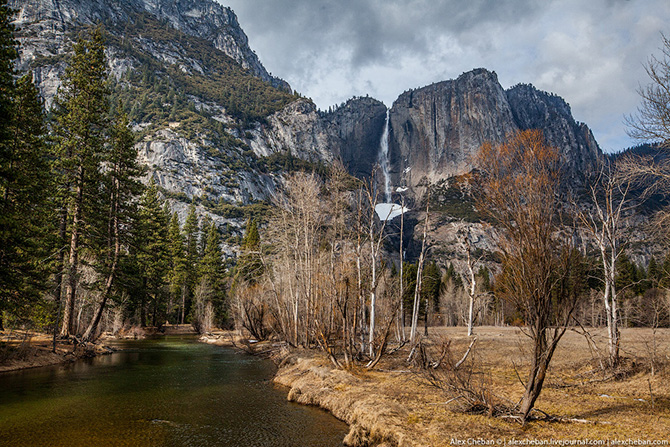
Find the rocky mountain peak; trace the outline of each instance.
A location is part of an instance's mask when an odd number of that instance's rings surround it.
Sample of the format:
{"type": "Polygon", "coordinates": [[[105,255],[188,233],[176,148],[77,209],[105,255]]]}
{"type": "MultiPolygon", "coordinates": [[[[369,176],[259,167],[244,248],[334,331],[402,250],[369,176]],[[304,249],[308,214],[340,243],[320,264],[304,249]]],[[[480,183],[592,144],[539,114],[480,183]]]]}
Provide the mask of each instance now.
{"type": "Polygon", "coordinates": [[[212,0],[124,0],[120,1],[104,0],[9,0],[9,6],[17,12],[15,23],[26,34],[62,45],[64,38],[64,31],[77,26],[101,23],[119,25],[135,21],[138,14],[149,14],[187,35],[204,39],[258,77],[278,88],[290,91],[290,86],[285,81],[272,77],[263,66],[255,53],[250,49],[247,36],[241,28],[234,11],[212,0]]]}
{"type": "Polygon", "coordinates": [[[520,130],[533,129],[541,129],[548,143],[559,149],[567,166],[571,177],[577,177],[594,169],[602,158],[602,153],[588,126],[578,122],[573,118],[570,106],[564,99],[557,95],[541,91],[529,84],[520,84],[509,89],[506,93],[516,124],[520,130]]]}
{"type": "Polygon", "coordinates": [[[465,173],[472,169],[474,156],[484,141],[499,142],[510,132],[516,128],[508,101],[495,73],[484,69],[475,69],[460,76],[456,79],[437,83],[403,93],[394,104],[391,110],[391,130],[392,136],[390,144],[392,170],[397,182],[409,185],[417,184],[425,177],[433,182],[448,177],[465,173]]]}
{"type": "Polygon", "coordinates": [[[393,182],[411,186],[426,180],[434,183],[449,177],[466,173],[475,167],[475,155],[484,142],[498,143],[503,141],[510,132],[529,129],[541,129],[550,145],[558,148],[567,164],[569,175],[576,179],[596,166],[603,155],[588,127],[574,120],[569,105],[559,96],[540,91],[530,85],[519,85],[505,91],[499,83],[496,73],[479,67],[463,74],[453,80],[444,81],[403,93],[394,104],[391,110],[391,140],[390,145],[393,182]]]}

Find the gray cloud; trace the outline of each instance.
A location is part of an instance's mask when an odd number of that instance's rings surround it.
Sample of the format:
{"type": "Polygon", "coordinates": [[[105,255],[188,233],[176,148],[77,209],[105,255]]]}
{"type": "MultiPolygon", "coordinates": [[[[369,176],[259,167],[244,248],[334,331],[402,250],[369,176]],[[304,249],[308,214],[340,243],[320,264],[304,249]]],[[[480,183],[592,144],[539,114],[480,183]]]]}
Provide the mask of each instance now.
{"type": "Polygon", "coordinates": [[[571,104],[575,118],[589,125],[605,151],[617,150],[633,144],[624,133],[623,116],[634,112],[639,101],[635,89],[647,79],[642,65],[652,53],[658,54],[660,35],[670,21],[670,3],[665,0],[559,0],[548,1],[526,0],[472,0],[467,2],[452,0],[218,0],[236,12],[253,48],[269,71],[287,80],[295,89],[312,98],[322,109],[356,95],[371,95],[390,105],[402,91],[457,76],[475,67],[484,67],[497,72],[504,88],[522,81],[561,95],[571,104]]]}

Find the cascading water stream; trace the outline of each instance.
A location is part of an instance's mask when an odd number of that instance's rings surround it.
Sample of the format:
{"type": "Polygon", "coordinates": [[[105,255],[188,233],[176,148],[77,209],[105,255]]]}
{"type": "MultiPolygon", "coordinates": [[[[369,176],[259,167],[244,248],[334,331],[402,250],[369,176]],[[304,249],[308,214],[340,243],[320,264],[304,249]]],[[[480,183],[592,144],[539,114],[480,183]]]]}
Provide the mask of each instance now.
{"type": "Polygon", "coordinates": [[[384,129],[380,143],[380,152],[379,161],[384,179],[385,195],[385,203],[391,203],[391,188],[389,172],[390,165],[388,156],[389,144],[389,132],[390,110],[387,108],[384,129]]]}
{"type": "Polygon", "coordinates": [[[389,144],[390,110],[387,108],[384,130],[380,142],[379,162],[382,172],[384,183],[385,203],[379,203],[375,206],[375,210],[380,220],[385,221],[389,221],[402,214],[408,211],[408,209],[391,202],[392,196],[392,189],[390,179],[390,165],[388,153],[389,149],[389,144]]]}

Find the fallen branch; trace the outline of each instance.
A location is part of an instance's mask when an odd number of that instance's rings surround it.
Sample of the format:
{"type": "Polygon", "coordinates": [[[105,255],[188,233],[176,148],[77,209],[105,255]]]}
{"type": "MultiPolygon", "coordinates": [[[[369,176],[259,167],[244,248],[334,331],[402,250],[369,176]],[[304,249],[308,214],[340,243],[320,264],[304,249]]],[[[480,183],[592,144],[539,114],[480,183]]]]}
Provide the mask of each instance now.
{"type": "Polygon", "coordinates": [[[477,340],[477,337],[475,337],[470,344],[467,350],[461,360],[454,365],[454,369],[458,369],[465,361],[469,355],[471,351],[477,340]]]}

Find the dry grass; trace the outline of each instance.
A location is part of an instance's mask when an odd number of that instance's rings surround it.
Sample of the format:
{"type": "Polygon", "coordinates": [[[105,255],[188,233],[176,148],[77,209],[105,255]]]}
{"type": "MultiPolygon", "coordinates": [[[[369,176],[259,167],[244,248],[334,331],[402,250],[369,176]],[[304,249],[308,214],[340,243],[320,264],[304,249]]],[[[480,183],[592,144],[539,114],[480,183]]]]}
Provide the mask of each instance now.
{"type": "MultiPolygon", "coordinates": [[[[431,386],[422,374],[404,364],[407,353],[402,351],[392,358],[388,358],[373,372],[355,371],[351,373],[333,370],[326,359],[312,353],[294,353],[278,373],[276,382],[291,387],[289,399],[326,408],[353,427],[346,440],[352,445],[374,444],[443,446],[452,445],[452,440],[477,438],[496,441],[500,439],[571,440],[577,439],[604,440],[622,439],[667,440],[670,432],[670,329],[656,331],[656,369],[654,377],[650,375],[650,358],[652,331],[647,329],[624,329],[622,333],[622,350],[626,367],[615,380],[600,370],[597,352],[590,349],[585,337],[575,332],[567,332],[556,353],[541,395],[536,404],[537,409],[562,421],[535,421],[523,427],[513,420],[482,415],[463,414],[451,400],[453,393],[431,386]]],[[[477,346],[470,360],[475,362],[478,380],[486,385],[503,402],[516,403],[523,393],[523,387],[519,380],[525,378],[527,367],[527,337],[517,328],[485,328],[476,328],[477,346]]],[[[463,328],[431,328],[431,338],[425,341],[436,345],[447,338],[455,354],[464,353],[470,342],[463,328]]],[[[592,332],[598,349],[604,352],[605,342],[603,329],[592,332]]]]}

